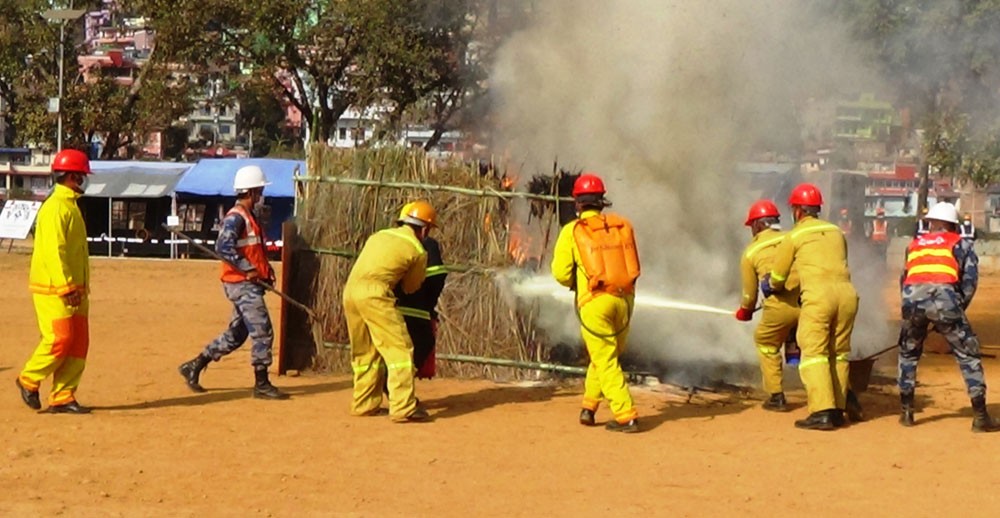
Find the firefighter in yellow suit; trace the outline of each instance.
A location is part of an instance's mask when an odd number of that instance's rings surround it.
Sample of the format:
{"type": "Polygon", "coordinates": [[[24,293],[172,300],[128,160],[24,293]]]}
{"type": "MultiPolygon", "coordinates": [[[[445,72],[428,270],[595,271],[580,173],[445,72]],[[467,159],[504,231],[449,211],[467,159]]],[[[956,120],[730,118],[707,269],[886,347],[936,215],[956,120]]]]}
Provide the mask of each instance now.
{"type": "Polygon", "coordinates": [[[354,391],[351,411],[353,415],[378,415],[382,399],[382,368],[386,369],[390,419],[397,422],[428,420],[429,414],[418,404],[414,391],[413,345],[402,315],[397,309],[394,290],[398,285],[404,293],[413,293],[420,288],[425,278],[427,255],[420,241],[436,226],[437,212],[425,200],[408,204],[409,210],[399,219],[397,227],[380,231],[370,236],[361,251],[344,286],[343,305],[351,344],[352,366],[354,374],[354,391]]]}
{"type": "Polygon", "coordinates": [[[602,215],[601,210],[610,204],[604,199],[605,189],[600,177],[592,174],[583,174],[575,182],[573,192],[578,218],[562,228],[556,243],[551,268],[555,280],[575,291],[583,339],[590,357],[579,422],[587,426],[595,425],[595,415],[602,397],[608,400],[614,419],[605,424],[608,430],[629,433],[638,432],[638,416],[619,362],[619,357],[625,350],[634,299],[634,283],[639,274],[639,266],[630,224],[618,215],[602,215]],[[612,241],[600,244],[586,241],[594,230],[612,237],[612,241]],[[593,251],[613,249],[619,260],[609,257],[606,263],[593,251]]]}
{"type": "Polygon", "coordinates": [[[858,295],[852,284],[847,261],[847,245],[845,236],[837,225],[818,219],[822,196],[817,186],[805,183],[794,188],[789,199],[796,221],[795,225],[778,246],[770,275],[762,281],[761,288],[766,296],[786,288],[790,270],[794,267],[798,274],[801,293],[801,306],[797,337],[802,353],[798,371],[806,389],[810,416],[795,422],[795,426],[804,429],[831,430],[845,424],[844,410],[846,406],[849,378],[848,356],[851,348],[851,336],[858,307],[858,295]]]}
{"type": "MultiPolygon", "coordinates": [[[[785,289],[770,297],[766,297],[762,304],[762,316],[754,334],[754,340],[758,353],[764,388],[770,396],[762,407],[767,410],[782,412],[789,410],[783,389],[783,363],[781,349],[789,335],[795,329],[799,316],[798,296],[798,277],[793,270],[785,284],[785,289]]],[[[751,228],[753,238],[742,253],[740,266],[742,290],[740,306],[735,315],[739,321],[750,321],[757,303],[757,295],[760,279],[771,272],[773,260],[778,245],[787,233],[781,231],[779,223],[780,212],[771,200],[759,200],[750,207],[745,225],[751,228]]]]}
{"type": "Polygon", "coordinates": [[[85,191],[86,175],[90,174],[89,160],[83,152],[66,148],[58,153],[52,162],[52,172],[57,175],[55,188],[38,211],[35,229],[34,247],[30,267],[30,289],[41,335],[41,341],[17,378],[16,383],[25,404],[36,410],[41,408],[39,390],[41,382],[51,374],[54,383],[49,398],[49,412],[79,414],[88,413],[89,409],[78,404],[75,395],[84,371],[89,344],[88,314],[89,308],[89,256],[85,223],[76,201],[85,191]]]}

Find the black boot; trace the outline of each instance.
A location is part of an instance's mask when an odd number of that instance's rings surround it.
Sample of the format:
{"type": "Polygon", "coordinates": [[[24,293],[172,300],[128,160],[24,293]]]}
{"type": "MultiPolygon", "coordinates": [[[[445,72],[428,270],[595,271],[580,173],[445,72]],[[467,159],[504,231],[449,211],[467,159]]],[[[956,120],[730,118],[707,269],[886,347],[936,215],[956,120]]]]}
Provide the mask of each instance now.
{"type": "Polygon", "coordinates": [[[769,399],[763,403],[762,408],[766,410],[778,412],[786,412],[789,410],[785,396],[782,392],[771,394],[769,399]]]}
{"type": "Polygon", "coordinates": [[[605,426],[606,430],[610,431],[626,433],[635,433],[639,431],[639,424],[637,418],[634,418],[625,423],[620,423],[616,420],[609,421],[605,426]]]}
{"type": "Polygon", "coordinates": [[[858,423],[865,420],[862,407],[856,395],[852,390],[847,390],[845,411],[849,420],[854,423],[858,423]]]}
{"type": "Polygon", "coordinates": [[[580,411],[579,420],[580,424],[586,426],[595,426],[596,423],[595,418],[595,411],[585,408],[580,411]]]}
{"type": "Polygon", "coordinates": [[[35,410],[41,409],[39,393],[37,390],[29,390],[22,385],[19,379],[14,379],[19,391],[23,402],[29,407],[35,410]]]}
{"type": "Polygon", "coordinates": [[[193,391],[197,393],[202,393],[206,391],[199,383],[200,374],[212,359],[200,354],[195,358],[179,366],[178,370],[185,379],[188,387],[193,391]]]}
{"type": "Polygon", "coordinates": [[[255,384],[253,390],[253,398],[280,400],[288,399],[289,395],[282,392],[270,383],[267,370],[265,369],[255,370],[255,384]]]}
{"type": "Polygon", "coordinates": [[[974,418],[972,428],[972,432],[993,432],[1000,431],[1000,423],[992,419],[987,412],[986,404],[984,396],[980,396],[971,400],[973,409],[974,418]]]}
{"type": "Polygon", "coordinates": [[[900,393],[901,411],[899,422],[902,426],[907,427],[914,426],[915,422],[914,415],[914,393],[900,393]]]}
{"type": "Polygon", "coordinates": [[[830,410],[823,410],[811,414],[805,419],[795,421],[794,426],[801,429],[818,430],[834,430],[836,426],[833,421],[833,416],[830,410]]]}

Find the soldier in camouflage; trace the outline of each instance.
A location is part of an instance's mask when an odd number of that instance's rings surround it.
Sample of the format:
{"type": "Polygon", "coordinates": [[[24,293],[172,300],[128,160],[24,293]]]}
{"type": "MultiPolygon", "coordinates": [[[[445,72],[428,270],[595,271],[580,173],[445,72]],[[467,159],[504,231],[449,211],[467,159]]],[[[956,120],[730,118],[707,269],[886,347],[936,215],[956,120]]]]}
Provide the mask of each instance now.
{"type": "Polygon", "coordinates": [[[929,233],[915,237],[907,248],[905,269],[901,278],[902,300],[902,327],[899,340],[899,384],[901,403],[900,424],[908,427],[914,425],[914,398],[917,365],[923,351],[923,344],[930,325],[945,337],[960,367],[974,411],[973,432],[992,432],[1000,430],[1000,423],[995,422],[987,413],[985,398],[986,387],[980,356],[980,344],[971,327],[965,312],[975,293],[978,281],[978,259],[969,240],[964,240],[957,232],[958,220],[956,208],[949,203],[937,203],[925,217],[929,224],[929,233]]]}
{"type": "Polygon", "coordinates": [[[217,361],[236,350],[249,338],[252,342],[251,359],[255,380],[252,393],[255,398],[278,400],[289,397],[269,381],[268,368],[272,362],[273,328],[264,298],[265,290],[264,284],[273,285],[276,278],[266,256],[265,236],[254,210],[262,208],[264,186],[269,185],[263,172],[259,167],[250,165],[237,170],[234,186],[237,202],[224,219],[216,244],[216,251],[223,260],[221,279],[226,297],[234,306],[227,329],[205,347],[199,355],[178,368],[192,392],[205,392],[200,383],[200,374],[210,362],[217,361]]]}

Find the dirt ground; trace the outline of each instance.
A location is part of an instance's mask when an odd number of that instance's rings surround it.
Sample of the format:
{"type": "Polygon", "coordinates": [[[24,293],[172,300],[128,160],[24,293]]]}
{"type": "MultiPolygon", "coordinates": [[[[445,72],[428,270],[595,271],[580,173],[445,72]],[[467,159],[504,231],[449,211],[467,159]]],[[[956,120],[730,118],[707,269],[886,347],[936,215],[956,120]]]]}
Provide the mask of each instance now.
{"type": "MultiPolygon", "coordinates": [[[[790,414],[766,413],[757,401],[721,394],[696,395],[691,401],[662,387],[635,388],[644,434],[622,435],[576,425],[580,387],[530,386],[440,379],[418,384],[418,392],[435,419],[431,423],[398,425],[385,418],[349,417],[350,379],[345,376],[280,377],[275,382],[295,395],[288,402],[251,400],[249,354],[243,349],[209,368],[203,378],[208,394],[191,394],[175,370],[225,326],[229,310],[216,280],[217,265],[206,262],[94,259],[90,358],[78,398],[97,409],[89,416],[35,414],[21,403],[12,380],[37,341],[38,334],[27,288],[27,255],[0,255],[2,338],[0,347],[0,441],[0,516],[386,516],[611,515],[716,516],[751,515],[874,516],[983,515],[1000,508],[1000,472],[991,460],[1000,457],[1000,435],[971,434],[968,404],[957,368],[949,356],[931,355],[921,364],[918,427],[903,430],[897,423],[894,388],[881,382],[861,396],[871,420],[830,434],[795,430],[791,421],[806,414],[802,389],[789,393],[798,408],[790,414]]],[[[970,316],[985,345],[1000,348],[1000,278],[987,278],[970,316]]],[[[1000,376],[998,361],[987,360],[990,382],[1000,376]]],[[[1000,402],[999,383],[990,387],[990,401],[1000,402]]],[[[880,368],[891,375],[892,357],[880,368]]]]}

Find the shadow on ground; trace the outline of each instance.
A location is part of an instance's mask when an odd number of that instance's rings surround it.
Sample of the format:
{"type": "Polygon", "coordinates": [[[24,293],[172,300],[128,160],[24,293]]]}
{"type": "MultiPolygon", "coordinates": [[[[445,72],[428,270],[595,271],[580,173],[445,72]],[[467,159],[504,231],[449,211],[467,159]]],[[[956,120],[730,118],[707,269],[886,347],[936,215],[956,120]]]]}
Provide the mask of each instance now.
{"type": "MultiPolygon", "coordinates": [[[[195,406],[251,398],[253,393],[250,387],[212,389],[205,393],[181,397],[169,398],[123,405],[101,406],[91,407],[97,411],[112,411],[153,409],[177,406],[195,406]]],[[[293,398],[351,388],[351,380],[343,380],[341,381],[314,384],[281,389],[293,398]]]]}
{"type": "Polygon", "coordinates": [[[506,386],[486,388],[471,393],[456,394],[433,400],[422,400],[423,405],[431,412],[434,419],[443,419],[456,417],[481,411],[490,408],[502,405],[548,401],[554,397],[571,397],[572,393],[558,394],[560,387],[553,385],[529,387],[506,386]]]}

